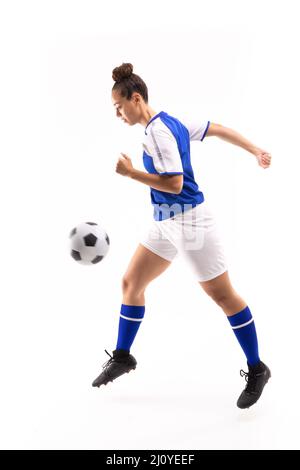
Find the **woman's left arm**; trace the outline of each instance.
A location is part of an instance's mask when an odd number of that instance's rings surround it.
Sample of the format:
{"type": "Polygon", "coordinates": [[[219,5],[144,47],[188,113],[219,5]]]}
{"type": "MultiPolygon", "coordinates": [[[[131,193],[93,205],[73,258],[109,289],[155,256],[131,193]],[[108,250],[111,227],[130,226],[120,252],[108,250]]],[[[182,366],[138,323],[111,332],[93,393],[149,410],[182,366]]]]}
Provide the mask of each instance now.
{"type": "Polygon", "coordinates": [[[265,169],[269,167],[271,163],[271,154],[264,150],[256,146],[239,133],[232,129],[215,123],[210,123],[206,136],[216,136],[230,143],[241,147],[255,156],[259,165],[265,169]]]}

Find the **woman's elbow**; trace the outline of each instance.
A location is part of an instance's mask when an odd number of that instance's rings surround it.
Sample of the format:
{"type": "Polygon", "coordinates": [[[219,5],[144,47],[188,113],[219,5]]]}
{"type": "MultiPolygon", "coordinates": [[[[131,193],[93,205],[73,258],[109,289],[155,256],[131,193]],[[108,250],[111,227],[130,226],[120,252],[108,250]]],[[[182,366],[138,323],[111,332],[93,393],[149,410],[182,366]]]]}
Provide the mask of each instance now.
{"type": "Polygon", "coordinates": [[[180,194],[182,190],[183,186],[183,175],[181,174],[179,175],[164,175],[162,177],[169,180],[167,182],[166,180],[164,185],[166,189],[164,190],[173,194],[180,194]]]}
{"type": "Polygon", "coordinates": [[[180,194],[182,192],[183,186],[182,184],[180,187],[176,187],[174,193],[176,194],[180,194]]]}
{"type": "Polygon", "coordinates": [[[180,194],[182,192],[183,186],[183,175],[178,175],[175,179],[174,177],[173,188],[174,194],[180,194]]]}

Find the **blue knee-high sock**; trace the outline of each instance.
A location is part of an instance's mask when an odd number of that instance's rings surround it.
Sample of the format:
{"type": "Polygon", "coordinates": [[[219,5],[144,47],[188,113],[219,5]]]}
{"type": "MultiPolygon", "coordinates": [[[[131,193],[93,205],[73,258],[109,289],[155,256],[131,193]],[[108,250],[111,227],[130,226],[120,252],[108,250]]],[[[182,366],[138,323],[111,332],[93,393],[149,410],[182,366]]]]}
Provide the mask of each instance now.
{"type": "Polygon", "coordinates": [[[121,307],[119,324],[118,337],[116,349],[121,349],[129,351],[132,344],[135,338],[136,334],[143,319],[145,311],[145,306],[134,306],[122,304],[121,307]]]}
{"type": "Polygon", "coordinates": [[[259,363],[260,361],[258,350],[258,344],[255,326],[253,318],[250,310],[247,305],[247,307],[241,311],[231,316],[227,317],[240,344],[247,358],[247,361],[249,365],[253,366],[259,363]]]}

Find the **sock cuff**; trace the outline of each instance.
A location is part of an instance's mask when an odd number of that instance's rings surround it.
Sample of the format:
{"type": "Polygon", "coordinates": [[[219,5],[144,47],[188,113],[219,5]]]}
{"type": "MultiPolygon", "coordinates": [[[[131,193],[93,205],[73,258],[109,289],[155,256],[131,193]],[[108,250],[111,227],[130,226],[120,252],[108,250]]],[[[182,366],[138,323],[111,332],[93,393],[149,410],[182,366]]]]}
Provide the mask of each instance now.
{"type": "Polygon", "coordinates": [[[241,326],[248,322],[252,321],[252,315],[250,310],[248,306],[246,306],[243,310],[231,316],[229,316],[227,317],[232,327],[236,327],[241,326]]]}
{"type": "Polygon", "coordinates": [[[144,316],[145,310],[145,306],[134,306],[122,304],[121,307],[121,312],[120,310],[121,315],[123,315],[128,318],[138,319],[142,319],[144,316]]]}

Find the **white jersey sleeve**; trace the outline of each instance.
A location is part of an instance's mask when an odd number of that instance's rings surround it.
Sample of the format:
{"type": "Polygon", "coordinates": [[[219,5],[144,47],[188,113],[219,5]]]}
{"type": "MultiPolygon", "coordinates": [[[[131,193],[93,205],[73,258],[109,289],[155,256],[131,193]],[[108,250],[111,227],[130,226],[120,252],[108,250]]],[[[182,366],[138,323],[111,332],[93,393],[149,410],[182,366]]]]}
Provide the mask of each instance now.
{"type": "Polygon", "coordinates": [[[210,124],[210,121],[193,119],[193,120],[189,119],[185,119],[181,121],[189,131],[190,139],[192,141],[203,141],[204,138],[206,134],[210,124]]]}
{"type": "Polygon", "coordinates": [[[152,150],[153,164],[156,170],[160,174],[183,174],[183,168],[181,158],[176,139],[170,129],[163,123],[157,123],[157,125],[151,126],[149,135],[150,135],[152,142],[152,150]]]}

